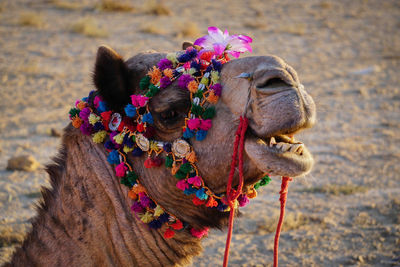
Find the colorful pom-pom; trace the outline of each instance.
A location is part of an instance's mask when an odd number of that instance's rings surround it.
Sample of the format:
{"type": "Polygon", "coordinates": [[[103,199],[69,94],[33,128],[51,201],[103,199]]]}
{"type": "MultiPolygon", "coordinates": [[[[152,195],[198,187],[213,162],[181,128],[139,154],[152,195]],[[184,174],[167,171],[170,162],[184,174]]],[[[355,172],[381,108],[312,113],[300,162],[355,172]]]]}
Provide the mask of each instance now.
{"type": "Polygon", "coordinates": [[[91,135],[93,130],[93,126],[87,121],[83,121],[83,122],[80,127],[81,132],[85,135],[91,135]]]}
{"type": "Polygon", "coordinates": [[[208,131],[212,126],[212,122],[211,119],[205,119],[207,120],[202,120],[201,119],[199,128],[202,130],[208,131]]]}
{"type": "Polygon", "coordinates": [[[120,163],[119,154],[117,150],[112,150],[109,154],[107,158],[107,161],[111,164],[118,164],[120,163]]]}
{"type": "Polygon", "coordinates": [[[79,117],[74,117],[72,120],[72,125],[76,128],[80,128],[83,122],[79,117]]]}
{"type": "Polygon", "coordinates": [[[98,108],[97,109],[98,112],[102,113],[107,111],[108,109],[107,105],[104,101],[100,101],[99,104],[98,108]]]}
{"type": "Polygon", "coordinates": [[[131,210],[136,213],[141,213],[145,210],[144,209],[139,202],[134,202],[132,206],[131,205],[131,210]]]}
{"type": "Polygon", "coordinates": [[[146,123],[153,124],[154,122],[153,118],[151,114],[152,113],[147,113],[142,116],[142,121],[146,123]]]}
{"type": "Polygon", "coordinates": [[[172,62],[167,58],[164,58],[159,61],[157,65],[160,70],[162,71],[166,69],[171,69],[173,66],[172,62]]]}
{"type": "Polygon", "coordinates": [[[118,164],[115,168],[117,178],[118,177],[124,177],[126,174],[127,169],[128,169],[125,165],[124,163],[122,163],[118,164]]]}
{"type": "Polygon", "coordinates": [[[189,129],[190,128],[186,128],[186,129],[183,134],[183,138],[188,139],[192,138],[195,134],[195,133],[194,131],[189,129]]]}
{"type": "Polygon", "coordinates": [[[198,130],[196,133],[196,140],[201,141],[205,139],[207,135],[207,131],[203,130],[198,130]]]}
{"type": "Polygon", "coordinates": [[[140,218],[143,223],[150,223],[153,219],[153,215],[149,212],[144,213],[146,214],[139,215],[140,218]]]}
{"type": "Polygon", "coordinates": [[[200,119],[196,118],[192,118],[194,119],[189,119],[187,123],[188,128],[192,130],[193,130],[197,129],[200,125],[200,119]]]}
{"type": "Polygon", "coordinates": [[[204,111],[204,112],[202,116],[203,119],[212,119],[215,115],[216,114],[215,107],[210,107],[208,108],[204,111]]]}
{"type": "Polygon", "coordinates": [[[139,83],[139,86],[141,90],[143,90],[147,89],[150,83],[150,77],[146,75],[146,76],[141,79],[139,83]]]}
{"type": "Polygon", "coordinates": [[[243,194],[241,194],[238,198],[238,200],[237,198],[240,207],[242,207],[246,206],[249,202],[249,200],[247,196],[243,194]]]}
{"type": "Polygon", "coordinates": [[[208,195],[206,193],[204,188],[200,188],[196,193],[196,196],[201,200],[206,200],[208,199],[208,195]]]}
{"type": "Polygon", "coordinates": [[[178,84],[180,88],[185,89],[187,88],[188,83],[192,81],[193,80],[195,79],[189,74],[184,74],[180,76],[178,80],[178,84]]]}
{"type": "Polygon", "coordinates": [[[222,87],[221,84],[217,83],[213,85],[209,88],[214,92],[215,96],[219,96],[217,97],[221,96],[222,91],[222,87]]]}
{"type": "Polygon", "coordinates": [[[197,206],[204,205],[205,203],[205,201],[200,199],[196,196],[194,196],[192,200],[193,204],[197,206]]]}
{"type": "Polygon", "coordinates": [[[183,191],[189,188],[189,184],[184,180],[181,180],[177,182],[176,187],[181,190],[183,191]]]}
{"type": "Polygon", "coordinates": [[[155,66],[153,66],[153,67],[148,73],[148,77],[149,75],[151,79],[151,83],[153,84],[157,84],[160,80],[162,75],[160,69],[155,66]]]}
{"type": "Polygon", "coordinates": [[[172,238],[175,234],[175,233],[172,229],[168,228],[164,233],[164,237],[167,239],[172,238]]]}
{"type": "Polygon", "coordinates": [[[218,206],[218,202],[212,197],[209,197],[209,198],[206,204],[206,207],[211,207],[209,208],[213,207],[217,207],[218,206]]]}
{"type": "Polygon", "coordinates": [[[174,223],[170,225],[174,230],[181,230],[183,228],[183,224],[180,220],[176,220],[176,222],[174,222],[174,223]]]}
{"type": "Polygon", "coordinates": [[[160,215],[164,213],[164,211],[161,206],[157,205],[154,211],[154,215],[155,217],[159,217],[160,215]]]}
{"type": "Polygon", "coordinates": [[[192,177],[188,178],[188,182],[187,180],[188,183],[193,185],[197,187],[203,186],[202,185],[202,181],[201,177],[197,176],[192,177]]]}
{"type": "Polygon", "coordinates": [[[197,229],[193,228],[192,227],[190,231],[192,235],[192,236],[198,238],[202,238],[204,236],[208,235],[208,232],[209,228],[197,229]]]}
{"type": "Polygon", "coordinates": [[[192,93],[196,93],[198,89],[198,83],[194,80],[193,80],[189,82],[187,86],[188,90],[192,93]]]}
{"type": "Polygon", "coordinates": [[[106,137],[107,136],[107,132],[103,130],[104,131],[100,131],[94,134],[93,135],[92,139],[94,143],[102,143],[106,137]]]}
{"type": "Polygon", "coordinates": [[[136,114],[136,108],[131,104],[127,104],[124,109],[126,115],[131,118],[135,116],[136,114]]]}

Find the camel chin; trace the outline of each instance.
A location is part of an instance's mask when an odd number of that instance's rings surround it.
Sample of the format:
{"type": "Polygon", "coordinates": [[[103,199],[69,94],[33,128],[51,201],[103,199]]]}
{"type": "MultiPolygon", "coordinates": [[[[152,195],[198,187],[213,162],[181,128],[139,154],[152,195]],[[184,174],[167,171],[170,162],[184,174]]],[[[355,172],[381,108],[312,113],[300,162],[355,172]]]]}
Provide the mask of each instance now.
{"type": "Polygon", "coordinates": [[[248,133],[245,143],[245,150],[250,159],[257,167],[260,171],[269,173],[271,175],[287,176],[292,177],[304,176],[311,171],[314,161],[311,154],[303,143],[294,139],[293,135],[277,135],[277,136],[261,138],[251,133],[248,133]]]}

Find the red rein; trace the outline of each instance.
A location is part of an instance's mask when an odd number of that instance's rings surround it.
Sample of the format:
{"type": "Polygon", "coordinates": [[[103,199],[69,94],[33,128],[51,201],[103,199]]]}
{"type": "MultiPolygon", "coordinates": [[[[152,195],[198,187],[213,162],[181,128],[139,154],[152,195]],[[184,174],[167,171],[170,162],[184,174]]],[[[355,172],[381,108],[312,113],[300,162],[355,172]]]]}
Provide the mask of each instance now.
{"type": "MultiPolygon", "coordinates": [[[[232,235],[234,217],[235,213],[235,202],[241,193],[243,188],[244,181],[243,174],[243,157],[244,143],[245,133],[247,129],[248,125],[248,119],[241,116],[239,125],[235,136],[234,149],[232,157],[231,168],[228,180],[227,187],[227,199],[230,209],[229,224],[224,257],[223,267],[227,267],[229,258],[229,252],[232,235]],[[234,177],[235,169],[237,164],[237,160],[239,161],[238,165],[239,171],[239,182],[237,190],[232,189],[233,175],[234,177]]],[[[274,267],[278,267],[278,254],[279,238],[284,216],[286,200],[287,198],[288,183],[292,179],[288,177],[282,177],[282,181],[280,194],[281,210],[280,216],[276,232],[274,244],[274,267]]]]}

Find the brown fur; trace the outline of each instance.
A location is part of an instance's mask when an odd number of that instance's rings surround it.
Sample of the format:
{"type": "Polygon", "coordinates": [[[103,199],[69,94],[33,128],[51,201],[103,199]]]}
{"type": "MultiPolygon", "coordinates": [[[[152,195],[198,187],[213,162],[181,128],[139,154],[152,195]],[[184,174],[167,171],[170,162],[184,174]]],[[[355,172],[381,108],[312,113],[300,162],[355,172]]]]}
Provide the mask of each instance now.
{"type": "MultiPolygon", "coordinates": [[[[165,229],[149,230],[131,213],[126,188],[120,185],[112,166],[107,163],[105,150],[102,145],[97,145],[70,125],[66,128],[59,155],[48,169],[52,188],[43,190],[43,202],[39,205],[37,218],[33,222],[32,231],[12,259],[10,266],[168,266],[188,263],[192,257],[201,252],[200,241],[192,237],[186,230],[176,234],[174,238],[166,240],[162,234],[165,229]]],[[[296,72],[278,57],[248,57],[224,64],[221,79],[223,94],[217,106],[217,115],[213,120],[213,126],[204,142],[191,141],[198,157],[198,168],[207,185],[217,193],[224,192],[230,167],[230,160],[234,137],[240,115],[245,113],[250,122],[245,144],[245,160],[244,169],[246,185],[252,184],[266,171],[273,175],[299,176],[309,171],[312,164],[312,158],[305,149],[304,160],[292,155],[279,155],[269,152],[258,145],[255,141],[258,137],[266,137],[297,131],[311,126],[315,121],[315,107],[311,97],[301,88],[296,72]],[[234,78],[243,72],[252,73],[252,80],[234,78]]],[[[166,54],[148,53],[140,54],[123,63],[121,56],[106,47],[100,47],[97,57],[94,76],[95,83],[101,95],[116,110],[121,110],[132,93],[139,93],[138,84],[140,78],[166,54]]],[[[175,186],[176,180],[165,167],[147,169],[143,167],[145,155],[140,158],[130,159],[149,195],[171,213],[195,227],[224,227],[228,214],[193,205],[190,197],[184,195],[175,186]]],[[[158,140],[172,141],[181,136],[181,127],[190,105],[188,93],[177,87],[176,82],[151,99],[149,107],[154,117],[158,140]],[[166,124],[163,114],[172,111],[177,115],[166,124]]]]}

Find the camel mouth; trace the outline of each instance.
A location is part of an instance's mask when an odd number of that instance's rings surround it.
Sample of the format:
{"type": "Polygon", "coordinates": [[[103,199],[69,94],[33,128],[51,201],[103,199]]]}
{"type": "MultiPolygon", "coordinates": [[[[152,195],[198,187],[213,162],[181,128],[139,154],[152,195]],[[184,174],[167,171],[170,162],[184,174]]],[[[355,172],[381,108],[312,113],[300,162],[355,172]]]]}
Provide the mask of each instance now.
{"type": "Polygon", "coordinates": [[[296,177],[304,175],[311,170],[313,163],[313,159],[305,144],[295,139],[294,133],[282,134],[266,137],[261,137],[256,135],[252,132],[249,132],[246,139],[246,151],[251,160],[252,160],[261,171],[268,172],[272,175],[276,175],[296,177]]]}
{"type": "Polygon", "coordinates": [[[305,146],[302,142],[295,140],[294,135],[295,134],[290,134],[288,135],[280,135],[264,138],[262,138],[258,137],[256,142],[260,145],[265,146],[267,146],[271,151],[272,152],[277,154],[281,154],[289,152],[290,153],[294,153],[302,157],[305,146]]]}

